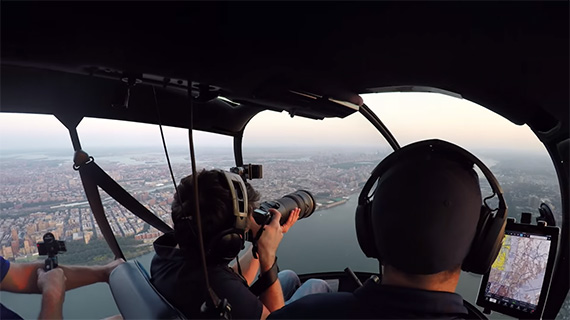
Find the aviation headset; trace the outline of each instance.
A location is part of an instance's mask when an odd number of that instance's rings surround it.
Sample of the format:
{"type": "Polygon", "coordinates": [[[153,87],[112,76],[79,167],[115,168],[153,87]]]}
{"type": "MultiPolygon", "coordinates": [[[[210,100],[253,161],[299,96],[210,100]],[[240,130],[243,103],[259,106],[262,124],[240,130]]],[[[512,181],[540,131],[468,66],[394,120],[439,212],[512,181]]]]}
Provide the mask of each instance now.
{"type": "Polygon", "coordinates": [[[372,172],[370,177],[364,186],[359,196],[355,219],[357,237],[360,247],[367,257],[376,258],[381,261],[383,260],[376,245],[375,230],[372,220],[372,204],[370,192],[375,183],[400,160],[422,151],[433,153],[455,162],[459,159],[477,165],[488,181],[494,194],[484,199],[481,208],[477,227],[474,238],[468,253],[462,263],[462,270],[479,274],[484,274],[489,270],[501,247],[507,216],[507,207],[503,197],[503,192],[497,180],[488,168],[475,156],[459,146],[443,141],[434,139],[414,143],[395,151],[378,164],[372,172]],[[499,201],[498,208],[492,210],[485,201],[496,194],[499,201]],[[496,211],[495,215],[491,214],[496,211]]]}
{"type": "MultiPolygon", "coordinates": [[[[245,183],[240,175],[221,170],[213,170],[225,178],[221,178],[227,182],[231,196],[232,206],[232,212],[235,219],[231,228],[222,231],[212,236],[205,245],[206,257],[208,261],[224,261],[228,262],[235,258],[244,246],[245,236],[245,231],[247,226],[248,208],[248,202],[247,189],[245,183]]],[[[197,234],[189,223],[184,223],[180,229],[180,233],[177,237],[179,243],[184,243],[189,245],[189,241],[196,241],[187,235],[187,230],[182,230],[186,227],[190,227],[192,233],[196,238],[197,234]]],[[[182,207],[184,212],[191,212],[193,209],[186,208],[182,207]]],[[[192,220],[187,216],[185,220],[192,220]]]]}

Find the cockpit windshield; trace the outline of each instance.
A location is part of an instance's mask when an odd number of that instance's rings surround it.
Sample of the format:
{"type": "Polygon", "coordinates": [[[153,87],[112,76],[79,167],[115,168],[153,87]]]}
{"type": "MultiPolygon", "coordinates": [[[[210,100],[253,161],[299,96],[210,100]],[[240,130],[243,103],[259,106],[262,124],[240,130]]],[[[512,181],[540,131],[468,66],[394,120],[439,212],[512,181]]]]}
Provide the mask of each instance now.
{"type": "MultiPolygon", "coordinates": [[[[372,169],[393,150],[382,136],[361,114],[355,113],[342,119],[313,120],[265,110],[253,118],[245,128],[243,139],[243,163],[263,164],[263,178],[250,182],[262,194],[262,201],[275,199],[299,189],[311,191],[318,207],[313,215],[298,222],[285,237],[278,251],[280,267],[292,269],[301,274],[343,270],[347,267],[361,272],[378,272],[377,260],[365,258],[358,245],[354,225],[354,216],[358,195],[372,169]]],[[[90,214],[78,174],[72,168],[73,151],[67,130],[52,116],[2,113],[0,117],[0,176],[2,191],[0,195],[0,235],[2,255],[20,261],[36,260],[35,244],[48,229],[58,231],[57,237],[68,241],[68,252],[60,256],[61,263],[99,264],[113,257],[90,214]]],[[[517,126],[498,115],[470,101],[435,93],[381,93],[363,95],[364,101],[389,129],[401,146],[420,140],[436,138],[456,143],[476,155],[491,169],[502,185],[511,216],[519,219],[523,211],[538,217],[538,207],[543,203],[550,207],[557,221],[561,221],[561,201],[560,188],[552,162],[544,147],[527,126],[517,126]]],[[[158,126],[120,121],[86,118],[77,126],[82,146],[107,173],[144,205],[171,226],[170,205],[174,189],[168,168],[158,126]]],[[[108,219],[119,242],[129,258],[136,257],[148,268],[152,254],[151,244],[161,233],[127,211],[102,192],[108,219]]],[[[213,133],[195,132],[197,168],[229,168],[235,165],[232,137],[213,133]]],[[[74,310],[74,303],[65,303],[65,314],[72,318],[109,316],[118,313],[107,288],[97,285],[78,289],[66,301],[89,296],[89,305],[74,310]]],[[[164,127],[164,135],[176,182],[191,173],[187,129],[164,127]]],[[[37,296],[23,297],[3,293],[3,299],[24,317],[35,317],[40,304],[37,296]]],[[[458,289],[465,299],[474,303],[480,278],[463,273],[458,289]]],[[[482,191],[489,191],[482,178],[482,191]]]]}

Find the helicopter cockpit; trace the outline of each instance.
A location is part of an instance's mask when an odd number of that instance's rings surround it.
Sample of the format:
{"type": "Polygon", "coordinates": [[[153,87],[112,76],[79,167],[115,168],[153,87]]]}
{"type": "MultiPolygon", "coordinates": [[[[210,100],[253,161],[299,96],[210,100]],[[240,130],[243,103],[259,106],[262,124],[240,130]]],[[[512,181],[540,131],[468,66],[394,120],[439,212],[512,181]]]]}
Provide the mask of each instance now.
{"type": "MultiPolygon", "coordinates": [[[[435,137],[470,146],[496,176],[504,190],[510,219],[506,227],[512,239],[546,237],[553,245],[546,255],[538,299],[522,308],[540,305],[536,312],[512,311],[511,300],[482,293],[494,276],[463,273],[458,289],[474,317],[500,317],[507,315],[522,318],[568,318],[569,261],[568,76],[568,3],[482,4],[415,4],[361,4],[348,7],[333,5],[317,10],[292,5],[214,4],[172,3],[109,4],[41,3],[2,3],[2,69],[0,117],[13,113],[53,115],[65,133],[75,176],[70,184],[87,195],[73,199],[71,209],[94,217],[90,236],[108,246],[114,257],[126,258],[129,262],[116,271],[110,284],[114,301],[124,318],[184,318],[148,283],[148,262],[129,261],[143,254],[129,250],[171,229],[167,202],[174,184],[189,171],[189,164],[210,168],[246,167],[251,164],[263,164],[263,178],[250,181],[269,201],[297,189],[310,188],[317,202],[315,214],[299,223],[280,249],[280,262],[301,274],[302,280],[315,277],[329,281],[337,291],[351,291],[380,270],[377,261],[363,257],[353,230],[356,199],[375,165],[390,153],[416,141],[435,137]],[[147,137],[137,129],[114,132],[121,122],[161,128],[152,135],[161,141],[153,152],[169,162],[159,164],[151,153],[131,155],[141,175],[124,179],[118,160],[105,161],[106,154],[90,147],[98,140],[109,146],[126,135],[137,146],[145,145],[147,137]],[[528,169],[544,159],[547,154],[549,182],[532,183],[543,191],[525,190],[527,180],[538,180],[528,169]],[[145,226],[127,233],[139,243],[128,242],[117,234],[128,234],[118,226],[133,218],[145,226]],[[541,150],[541,159],[508,150],[541,150]],[[180,152],[170,147],[169,135],[186,147],[180,152]],[[113,217],[108,211],[111,200],[120,203],[110,210],[130,211],[113,217]],[[144,177],[163,176],[150,184],[144,177]],[[501,120],[486,120],[489,113],[501,120]],[[545,197],[547,188],[556,196],[545,197]],[[330,234],[315,232],[325,228],[330,234]],[[517,129],[504,129],[504,123],[517,129]],[[192,154],[196,142],[196,159],[192,154]]],[[[8,214],[15,206],[3,208],[0,215],[8,214]]],[[[61,202],[51,206],[64,209],[69,203],[61,202]]],[[[483,182],[483,192],[493,189],[483,182]]]]}

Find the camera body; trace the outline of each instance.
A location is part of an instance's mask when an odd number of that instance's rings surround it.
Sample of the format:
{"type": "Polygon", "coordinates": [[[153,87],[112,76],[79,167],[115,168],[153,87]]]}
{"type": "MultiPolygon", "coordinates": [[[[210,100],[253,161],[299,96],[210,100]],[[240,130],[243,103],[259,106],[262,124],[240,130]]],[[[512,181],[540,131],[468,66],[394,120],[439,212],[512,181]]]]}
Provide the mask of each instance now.
{"type": "Polygon", "coordinates": [[[66,248],[65,241],[56,240],[54,235],[49,232],[43,235],[43,242],[37,242],[38,255],[47,255],[45,262],[44,270],[49,271],[58,266],[57,254],[62,253],[67,251],[66,248]]]}
{"type": "Polygon", "coordinates": [[[261,226],[266,225],[270,223],[273,216],[273,214],[268,210],[272,208],[279,210],[277,209],[281,206],[278,202],[272,201],[267,201],[260,204],[260,208],[254,209],[253,213],[253,217],[257,224],[261,226]]]}
{"type": "Polygon", "coordinates": [[[297,207],[301,210],[299,214],[299,220],[310,216],[315,211],[316,205],[314,198],[310,192],[305,190],[299,190],[286,195],[279,199],[272,201],[266,201],[260,204],[260,207],[254,210],[252,215],[257,224],[261,226],[267,225],[271,222],[273,215],[269,209],[275,209],[281,213],[280,225],[282,225],[287,221],[292,210],[297,207]]]}
{"type": "Polygon", "coordinates": [[[44,242],[38,242],[37,245],[39,255],[43,255],[54,256],[59,253],[66,252],[66,248],[65,241],[56,240],[54,235],[48,231],[43,237],[44,242]]]}
{"type": "Polygon", "coordinates": [[[240,175],[244,181],[247,179],[260,179],[264,176],[263,175],[262,165],[258,164],[250,164],[239,167],[232,167],[229,171],[236,174],[240,175]]]}

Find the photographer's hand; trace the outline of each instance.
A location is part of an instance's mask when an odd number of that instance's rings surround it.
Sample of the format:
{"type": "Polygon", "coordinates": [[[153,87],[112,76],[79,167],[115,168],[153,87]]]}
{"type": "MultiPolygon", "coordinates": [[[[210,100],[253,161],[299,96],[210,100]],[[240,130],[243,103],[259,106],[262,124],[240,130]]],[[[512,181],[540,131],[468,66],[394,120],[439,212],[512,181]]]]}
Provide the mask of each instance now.
{"type": "Polygon", "coordinates": [[[293,209],[291,212],[287,221],[282,227],[282,231],[283,233],[287,233],[290,228],[295,224],[299,217],[301,209],[297,207],[298,208],[293,209]]]}
{"type": "Polygon", "coordinates": [[[264,226],[264,230],[261,236],[258,241],[258,249],[261,271],[264,272],[270,269],[275,261],[276,252],[280,242],[283,237],[282,227],[279,223],[281,217],[281,213],[274,209],[268,209],[272,212],[273,216],[271,221],[268,225],[264,226]]]}
{"type": "Polygon", "coordinates": [[[62,319],[63,305],[66,288],[66,277],[63,270],[60,268],[56,268],[47,272],[40,268],[37,271],[37,286],[42,294],[42,302],[41,311],[39,317],[41,319],[62,319]]]}

